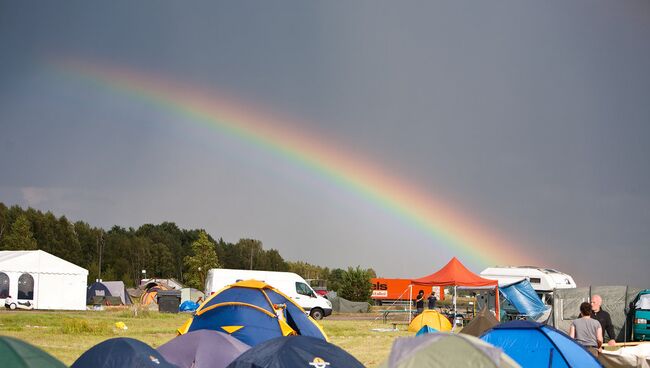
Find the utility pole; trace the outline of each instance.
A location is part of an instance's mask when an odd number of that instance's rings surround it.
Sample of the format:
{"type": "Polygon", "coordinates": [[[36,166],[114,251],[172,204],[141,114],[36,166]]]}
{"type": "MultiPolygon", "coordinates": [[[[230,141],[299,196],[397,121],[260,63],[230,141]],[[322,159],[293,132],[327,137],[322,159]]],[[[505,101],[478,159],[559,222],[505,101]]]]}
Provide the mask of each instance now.
{"type": "Polygon", "coordinates": [[[103,231],[98,235],[97,240],[97,247],[99,256],[98,275],[98,280],[101,280],[102,260],[102,256],[104,243],[103,238],[103,231]]]}
{"type": "Polygon", "coordinates": [[[251,243],[251,247],[250,260],[250,270],[252,270],[253,262],[253,256],[254,244],[251,243]]]}

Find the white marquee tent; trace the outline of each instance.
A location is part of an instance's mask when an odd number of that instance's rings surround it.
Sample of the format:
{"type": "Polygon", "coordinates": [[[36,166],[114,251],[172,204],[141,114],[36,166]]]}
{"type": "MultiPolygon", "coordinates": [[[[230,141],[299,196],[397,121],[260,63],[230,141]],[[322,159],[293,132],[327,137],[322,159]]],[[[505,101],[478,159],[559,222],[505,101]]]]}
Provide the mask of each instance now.
{"type": "Polygon", "coordinates": [[[30,301],[35,309],[84,310],[86,305],[87,270],[83,268],[41,250],[33,251],[0,251],[0,305],[4,306],[5,299],[9,294],[15,302],[17,300],[21,302],[30,301]]]}

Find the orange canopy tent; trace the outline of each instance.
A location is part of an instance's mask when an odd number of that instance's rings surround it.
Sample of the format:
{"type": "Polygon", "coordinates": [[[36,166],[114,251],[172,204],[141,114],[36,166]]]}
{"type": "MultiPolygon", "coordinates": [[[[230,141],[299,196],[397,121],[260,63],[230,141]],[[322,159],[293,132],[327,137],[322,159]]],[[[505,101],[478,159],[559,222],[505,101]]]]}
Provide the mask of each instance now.
{"type": "MultiPolygon", "coordinates": [[[[467,269],[455,256],[442,268],[433,274],[416,279],[411,279],[411,285],[424,286],[454,286],[454,292],[456,292],[456,286],[479,288],[494,288],[497,296],[496,301],[496,318],[499,319],[499,306],[498,297],[499,293],[498,288],[498,281],[483,278],[467,269]]],[[[454,315],[456,313],[455,294],[454,296],[454,315]]]]}

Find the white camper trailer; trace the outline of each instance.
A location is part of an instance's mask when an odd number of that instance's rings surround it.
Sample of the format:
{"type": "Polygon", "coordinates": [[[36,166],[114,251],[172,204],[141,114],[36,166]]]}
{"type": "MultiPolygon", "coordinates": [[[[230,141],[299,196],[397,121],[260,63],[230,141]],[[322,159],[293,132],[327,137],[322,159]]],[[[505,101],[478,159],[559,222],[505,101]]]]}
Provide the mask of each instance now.
{"type": "Polygon", "coordinates": [[[529,266],[508,266],[502,267],[498,266],[496,267],[490,267],[480,272],[480,276],[489,279],[498,280],[500,285],[505,285],[514,283],[523,279],[527,279],[540,297],[545,303],[550,304],[553,291],[557,289],[561,289],[576,288],[576,284],[571,276],[565,273],[552,269],[529,266]]]}
{"type": "Polygon", "coordinates": [[[294,273],[288,272],[261,271],[233,269],[210,269],[206,279],[205,292],[207,296],[219,291],[226,286],[240,281],[253,279],[264,282],[274,287],[286,295],[291,298],[314,318],[318,320],[330,315],[332,312],[332,305],[330,301],[317,294],[302,277],[294,273]]]}

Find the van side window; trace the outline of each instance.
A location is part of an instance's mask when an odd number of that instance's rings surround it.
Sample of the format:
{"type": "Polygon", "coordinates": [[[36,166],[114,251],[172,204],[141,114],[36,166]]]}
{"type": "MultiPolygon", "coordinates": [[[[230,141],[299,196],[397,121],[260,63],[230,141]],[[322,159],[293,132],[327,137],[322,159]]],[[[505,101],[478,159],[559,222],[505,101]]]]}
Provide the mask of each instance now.
{"type": "Polygon", "coordinates": [[[309,296],[313,296],[313,293],[311,289],[307,284],[299,282],[296,282],[296,292],[301,295],[309,296]]]}
{"type": "Polygon", "coordinates": [[[530,282],[531,284],[535,283],[536,284],[540,284],[541,282],[541,278],[530,278],[530,282]]]}

